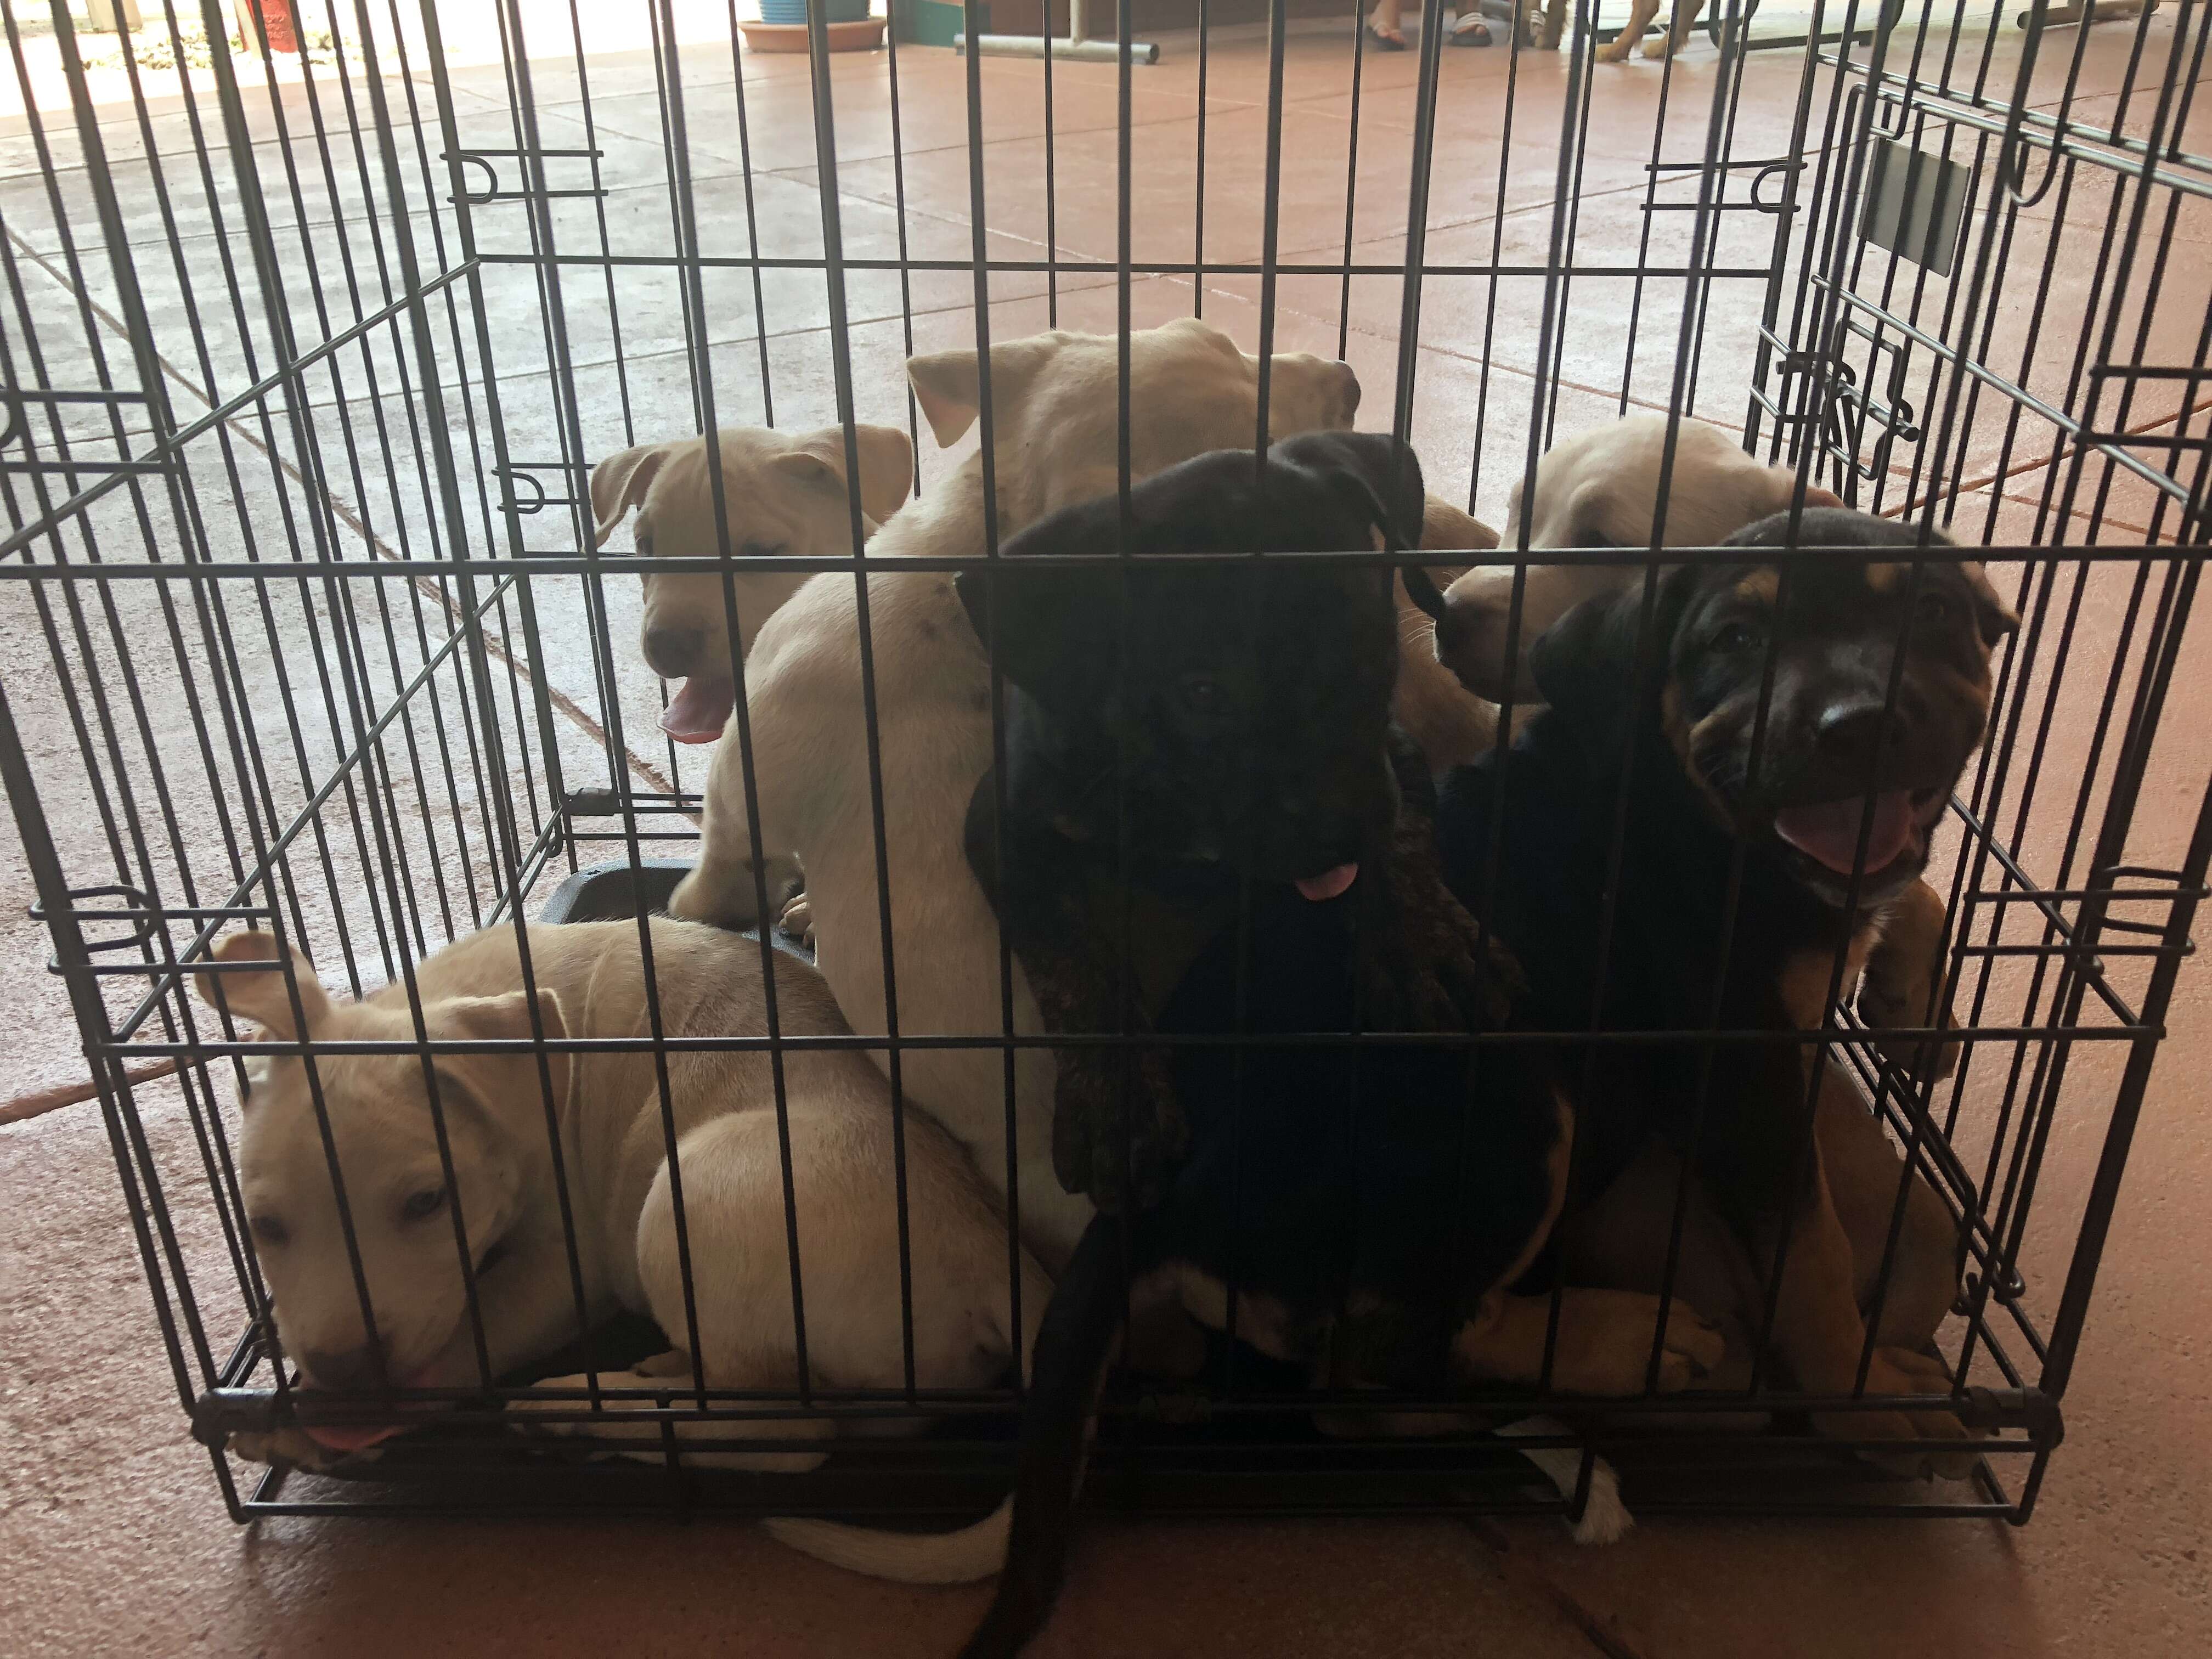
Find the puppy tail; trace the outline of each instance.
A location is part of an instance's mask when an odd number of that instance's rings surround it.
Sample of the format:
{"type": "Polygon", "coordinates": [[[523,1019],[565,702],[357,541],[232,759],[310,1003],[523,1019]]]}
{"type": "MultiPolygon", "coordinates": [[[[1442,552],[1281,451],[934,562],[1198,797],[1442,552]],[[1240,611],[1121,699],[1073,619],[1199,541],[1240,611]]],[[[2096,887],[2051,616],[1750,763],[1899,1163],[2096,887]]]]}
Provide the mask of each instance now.
{"type": "Polygon", "coordinates": [[[966,1528],[946,1533],[912,1533],[862,1527],[807,1517],[775,1517],[763,1521],[763,1529],[790,1547],[847,1570],[878,1578],[918,1584],[949,1584],[971,1583],[1000,1571],[1006,1558],[1014,1501],[1011,1494],[988,1516],[966,1528]]]}
{"type": "MultiPolygon", "coordinates": [[[[1601,1546],[1617,1541],[1634,1527],[1634,1519],[1620,1496],[1617,1474],[1603,1458],[1595,1459],[1583,1514],[1571,1528],[1577,1543],[1601,1546]]],[[[1563,1496],[1571,1501],[1577,1486],[1582,1454],[1566,1448],[1524,1448],[1522,1454],[1540,1468],[1563,1496]]],[[[1498,1426],[1497,1434],[1511,1437],[1551,1437],[1570,1432],[1563,1423],[1547,1417],[1532,1417],[1498,1426]]]]}
{"type": "Polygon", "coordinates": [[[1023,1407],[1015,1491],[987,1517],[952,1533],[918,1534],[793,1516],[764,1521],[769,1534],[803,1553],[869,1576],[916,1583],[963,1583],[1001,1571],[1000,1589],[985,1619],[963,1650],[963,1659],[1012,1659],[1043,1623],[1060,1584],[1097,1404],[1126,1308],[1122,1224],[1116,1217],[1099,1216],[1090,1225],[1038,1321],[1027,1393],[1023,1407]]]}
{"type": "Polygon", "coordinates": [[[1013,1659],[1046,1621],[1061,1582],[1097,1403],[1127,1308],[1125,1223],[1116,1215],[1095,1216],[1062,1273],[1040,1327],[1033,1354],[1031,1385],[1023,1404],[1020,1446],[1004,1567],[993,1604],[962,1651],[962,1659],[1013,1659]]]}

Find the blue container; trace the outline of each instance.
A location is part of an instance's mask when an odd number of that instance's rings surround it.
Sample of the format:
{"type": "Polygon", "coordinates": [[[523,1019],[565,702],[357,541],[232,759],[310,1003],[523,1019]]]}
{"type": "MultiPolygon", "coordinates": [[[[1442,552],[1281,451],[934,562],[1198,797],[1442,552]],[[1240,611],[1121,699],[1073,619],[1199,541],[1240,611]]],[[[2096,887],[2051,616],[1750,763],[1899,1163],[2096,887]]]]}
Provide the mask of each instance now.
{"type": "MultiPolygon", "coordinates": [[[[772,25],[804,26],[809,21],[809,0],[758,0],[761,22],[772,25]]],[[[823,8],[827,22],[844,22],[862,21],[870,15],[871,0],[817,0],[823,8]]]]}

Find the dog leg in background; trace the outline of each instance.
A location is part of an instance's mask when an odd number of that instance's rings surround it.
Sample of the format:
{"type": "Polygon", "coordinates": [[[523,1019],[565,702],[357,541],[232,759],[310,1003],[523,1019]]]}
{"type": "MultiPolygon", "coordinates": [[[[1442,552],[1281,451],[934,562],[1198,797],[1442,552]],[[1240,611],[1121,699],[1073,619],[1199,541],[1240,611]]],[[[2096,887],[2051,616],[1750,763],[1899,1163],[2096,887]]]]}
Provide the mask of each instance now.
{"type": "Polygon", "coordinates": [[[1594,56],[1598,62],[1623,63],[1630,58],[1659,9],[1661,0],[1632,0],[1629,19],[1620,33],[1612,42],[1600,45],[1595,49],[1594,56]]]}
{"type": "Polygon", "coordinates": [[[1675,0],[1674,9],[1661,33],[1645,41],[1641,48],[1646,59],[1664,60],[1686,42],[1703,9],[1704,0],[1675,0]]]}

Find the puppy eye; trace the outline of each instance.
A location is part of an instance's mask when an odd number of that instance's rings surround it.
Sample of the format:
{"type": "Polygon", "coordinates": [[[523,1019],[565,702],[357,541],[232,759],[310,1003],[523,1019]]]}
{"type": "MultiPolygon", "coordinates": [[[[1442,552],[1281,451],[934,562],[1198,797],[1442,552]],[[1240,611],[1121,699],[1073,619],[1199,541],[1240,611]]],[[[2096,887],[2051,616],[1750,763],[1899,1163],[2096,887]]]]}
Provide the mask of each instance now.
{"type": "Polygon", "coordinates": [[[1748,622],[1735,622],[1724,625],[1715,633],[1709,643],[1710,649],[1720,654],[1736,654],[1755,648],[1762,641],[1761,631],[1748,622]]]}
{"type": "Polygon", "coordinates": [[[253,1234],[264,1245],[280,1247],[289,1243],[290,1236],[289,1228],[281,1219],[272,1215],[257,1215],[251,1218],[249,1224],[253,1234]]]}
{"type": "Polygon", "coordinates": [[[781,556],[786,550],[783,544],[769,544],[749,539],[741,544],[738,552],[744,557],[769,557],[781,556]]]}
{"type": "Polygon", "coordinates": [[[402,1206],[403,1217],[410,1222],[426,1219],[436,1214],[444,1207],[447,1199],[447,1189],[441,1186],[419,1191],[410,1196],[402,1206]]]}
{"type": "Polygon", "coordinates": [[[1220,700],[1220,689],[1218,682],[1210,676],[1194,674],[1184,678],[1182,692],[1187,707],[1195,713],[1211,713],[1218,706],[1220,700]]]}
{"type": "Polygon", "coordinates": [[[1932,626],[1938,626],[1949,623],[1954,614],[1954,607],[1949,599],[1942,593],[1929,592],[1921,595],[1917,603],[1917,616],[1922,622],[1932,626]]]}

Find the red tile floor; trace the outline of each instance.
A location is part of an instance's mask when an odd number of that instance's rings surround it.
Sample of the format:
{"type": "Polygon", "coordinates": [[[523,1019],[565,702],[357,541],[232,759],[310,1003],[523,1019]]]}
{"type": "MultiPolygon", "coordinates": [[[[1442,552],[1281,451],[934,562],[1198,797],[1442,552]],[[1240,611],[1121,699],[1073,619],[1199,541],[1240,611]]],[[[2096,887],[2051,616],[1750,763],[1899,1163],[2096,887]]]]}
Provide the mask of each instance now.
{"type": "MultiPolygon", "coordinates": [[[[2212,1389],[2203,1347],[2212,1286],[2199,1216],[2211,1176],[2212,981],[2185,974],[2068,1405],[2068,1431],[2033,1524],[1653,1521],[1611,1549],[1578,1550],[1550,1522],[1094,1523],[1040,1655],[1273,1656],[2180,1654],[2212,1650],[2212,1389]]],[[[161,1356],[95,1106],[35,928],[0,923],[8,1103],[0,1104],[0,1628],[12,1653],[739,1653],[751,1656],[942,1655],[983,1603],[987,1589],[915,1590],[849,1577],[730,1523],[227,1522],[161,1356]]],[[[838,216],[850,256],[964,261],[971,252],[965,63],[918,47],[902,53],[898,167],[883,53],[837,62],[838,216]]],[[[1557,198],[1564,63],[1495,52],[1445,54],[1427,259],[1541,264],[1557,198]]],[[[1042,66],[983,61],[983,173],[992,257],[1091,263],[1115,252],[1113,70],[1061,64],[1054,78],[1056,185],[1048,238],[1042,66]]],[[[1415,432],[1434,470],[1469,465],[1478,508],[1495,520],[1537,400],[1539,282],[1470,277],[1431,280],[1416,352],[1415,432]]],[[[614,22],[593,19],[585,66],[548,47],[532,68],[547,145],[578,144],[587,112],[605,171],[605,232],[616,252],[672,251],[665,150],[651,61],[614,22]]],[[[684,425],[690,366],[679,298],[663,270],[569,277],[570,372],[589,454],[684,425]]],[[[761,419],[763,346],[779,425],[834,412],[820,277],[776,270],[762,283],[727,269],[710,275],[706,338],[722,419],[761,419]]],[[[1302,25],[1287,45],[1279,257],[1291,263],[1343,258],[1352,127],[1347,27],[1302,25]]],[[[1267,58],[1261,35],[1223,31],[1206,60],[1204,258],[1255,262],[1263,249],[1267,58]]],[[[1163,62],[1133,78],[1135,259],[1195,262],[1199,61],[1189,35],[1162,35],[1163,62]]],[[[1632,336],[1623,281],[1592,276],[1571,318],[1557,399],[1563,428],[1667,397],[1682,294],[1654,280],[1632,336]]],[[[759,246],[779,258],[819,254],[822,203],[804,59],[743,58],[759,246]]],[[[1578,263],[1620,265],[1636,258],[1644,177],[1661,118],[1656,66],[1600,69],[1577,208],[1578,263]]],[[[903,302],[919,348],[973,338],[971,278],[957,270],[854,276],[848,315],[862,416],[902,421],[903,302]]],[[[1348,355],[1368,387],[1367,425],[1384,422],[1400,358],[1395,279],[1283,276],[1277,343],[1348,355]]],[[[750,246],[727,46],[687,6],[681,33],[702,250],[750,246]]],[[[1384,264],[1403,257],[1415,58],[1368,58],[1361,85],[1352,258],[1384,264]]],[[[168,262],[125,106],[104,130],[156,328],[183,328],[222,234],[185,193],[187,257],[168,262]]],[[[530,272],[496,267],[483,299],[515,453],[555,453],[530,272]]],[[[1976,522],[2027,535],[2049,442],[1978,421],[1960,474],[1976,522]]],[[[1111,275],[1091,268],[994,279],[994,332],[1112,324],[1111,275]]],[[[1716,283],[1698,380],[1698,411],[1740,425],[1761,283],[1716,283]]],[[[31,281],[69,288],[21,116],[0,123],[0,203],[31,281]]],[[[276,202],[304,316],[319,255],[363,227],[359,189],[307,174],[299,202],[276,202]]],[[[11,587],[0,643],[36,761],[65,769],[72,751],[58,706],[40,701],[46,651],[11,587]]],[[[1258,276],[1139,276],[1130,302],[1140,325],[1195,307],[1256,343],[1258,276]]],[[[1786,51],[1754,57],[1732,131],[1736,155],[1771,155],[1788,141],[1800,58],[1786,51]]],[[[167,352],[180,403],[217,401],[242,385],[252,328],[203,318],[209,357],[167,352]]],[[[423,513],[404,469],[333,487],[349,524],[389,544],[423,513]]],[[[1700,37],[1668,82],[1663,155],[1700,152],[1716,58],[1700,37]]],[[[2191,358],[2206,297],[2189,259],[2172,263],[2148,350],[2191,358]]],[[[369,434],[381,391],[368,380],[369,346],[354,373],[310,387],[328,431],[369,434]]],[[[453,72],[464,140],[495,148],[507,119],[494,67],[453,72]]],[[[2124,24],[2092,33],[2076,106],[2117,101],[2136,35],[2124,24]]],[[[589,670],[562,665],[580,620],[552,606],[546,673],[574,710],[593,707],[589,670]]],[[[140,1091],[157,1152],[189,1153],[175,1094],[157,1083],[140,1091]]],[[[2146,842],[2185,834],[2194,799],[2153,787],[2137,826],[2146,842]]],[[[2036,374],[2062,372],[2076,341],[2061,301],[2030,353],[2036,374]]],[[[2083,1179],[2098,1139],[2060,1131],[2051,1147],[2054,1186],[2083,1179]]],[[[2141,539],[2151,504],[2120,490],[2098,533],[2141,539]]],[[[1725,225],[1715,263],[1764,266],[1759,228],[1725,225]]],[[[597,247],[599,207],[560,203],[562,246],[597,247]]],[[[522,220],[487,208],[477,228],[491,252],[528,246],[522,220]]],[[[2040,211],[2094,236],[2106,204],[2063,198],[2040,211]]],[[[1650,260],[1684,257],[1686,216],[1660,216],[1650,260]]],[[[64,198],[86,201],[73,135],[54,137],[64,198]]],[[[2060,97],[2067,54],[2046,44],[2031,100],[2060,97]]],[[[58,784],[48,803],[65,841],[89,808],[58,784]]],[[[0,864],[0,908],[22,917],[28,879],[0,864]]],[[[2163,16],[2143,33],[2154,85],[2172,38],[2163,16]]],[[[632,731],[651,720],[649,681],[623,688],[632,731]]],[[[2027,338],[2016,291],[2000,297],[1998,325],[2027,338]]],[[[2002,32],[1991,54],[2008,85],[2020,37],[2002,32]]],[[[187,830],[211,829],[207,804],[185,801],[187,830]]],[[[188,143],[167,105],[157,141],[188,143]]],[[[2092,713],[2060,708],[2060,741],[2092,713]]]]}

